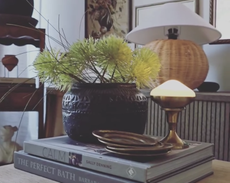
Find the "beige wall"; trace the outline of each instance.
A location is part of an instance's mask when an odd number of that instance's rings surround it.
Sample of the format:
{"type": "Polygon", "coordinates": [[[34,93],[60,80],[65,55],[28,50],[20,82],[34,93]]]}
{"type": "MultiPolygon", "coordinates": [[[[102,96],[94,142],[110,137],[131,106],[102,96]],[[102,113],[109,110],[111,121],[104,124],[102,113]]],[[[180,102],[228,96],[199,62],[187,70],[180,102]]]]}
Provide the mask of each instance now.
{"type": "MultiPolygon", "coordinates": [[[[225,91],[230,91],[230,81],[229,83],[230,73],[229,71],[230,67],[230,44],[221,44],[217,45],[204,45],[203,48],[205,52],[208,57],[209,62],[209,66],[210,66],[208,75],[206,79],[208,81],[214,81],[220,84],[220,90],[225,91]]],[[[209,18],[209,0],[200,0],[201,2],[201,12],[203,12],[203,15],[206,20],[210,19],[209,18]]]]}
{"type": "MultiPolygon", "coordinates": [[[[84,0],[41,0],[41,13],[43,17],[41,17],[41,27],[46,28],[46,33],[59,41],[63,41],[66,45],[65,38],[67,42],[71,43],[80,39],[84,38],[84,28],[85,24],[84,15],[85,8],[84,7],[85,3],[84,0]],[[58,32],[62,33],[63,37],[60,39],[58,32]]],[[[51,39],[47,37],[46,43],[47,47],[51,47],[50,46],[58,48],[62,48],[62,46],[51,39]]]]}

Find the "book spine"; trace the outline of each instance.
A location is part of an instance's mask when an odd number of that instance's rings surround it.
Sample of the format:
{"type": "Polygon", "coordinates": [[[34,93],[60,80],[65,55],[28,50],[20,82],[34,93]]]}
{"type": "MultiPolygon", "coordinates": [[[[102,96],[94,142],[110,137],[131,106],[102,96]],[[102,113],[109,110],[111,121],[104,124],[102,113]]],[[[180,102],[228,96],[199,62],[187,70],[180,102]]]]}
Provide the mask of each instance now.
{"type": "Polygon", "coordinates": [[[94,183],[107,183],[105,182],[112,183],[138,183],[135,181],[127,180],[120,178],[87,170],[67,165],[55,162],[55,161],[48,160],[40,158],[35,156],[29,155],[21,151],[19,152],[15,152],[14,155],[14,167],[21,170],[40,176],[56,181],[64,183],[87,183],[85,182],[94,183]]]}
{"type": "Polygon", "coordinates": [[[23,148],[26,153],[30,154],[58,162],[64,163],[72,166],[85,168],[120,177],[141,182],[147,182],[146,175],[146,170],[141,167],[133,167],[132,165],[128,165],[122,164],[122,165],[118,162],[113,161],[113,162],[107,160],[96,156],[91,155],[87,155],[87,153],[76,152],[72,152],[68,148],[62,149],[60,147],[52,146],[47,146],[44,144],[35,144],[27,142],[24,142],[24,148],[23,148]]]}

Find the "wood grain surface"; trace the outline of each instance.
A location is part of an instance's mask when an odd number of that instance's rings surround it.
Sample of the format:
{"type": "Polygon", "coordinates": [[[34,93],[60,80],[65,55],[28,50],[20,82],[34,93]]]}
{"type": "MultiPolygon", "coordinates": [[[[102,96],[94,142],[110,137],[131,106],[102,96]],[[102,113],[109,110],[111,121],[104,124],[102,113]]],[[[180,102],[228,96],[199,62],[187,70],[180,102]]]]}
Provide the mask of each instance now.
{"type": "Polygon", "coordinates": [[[230,162],[217,160],[213,160],[213,168],[214,174],[198,182],[199,183],[230,183],[230,162]]]}

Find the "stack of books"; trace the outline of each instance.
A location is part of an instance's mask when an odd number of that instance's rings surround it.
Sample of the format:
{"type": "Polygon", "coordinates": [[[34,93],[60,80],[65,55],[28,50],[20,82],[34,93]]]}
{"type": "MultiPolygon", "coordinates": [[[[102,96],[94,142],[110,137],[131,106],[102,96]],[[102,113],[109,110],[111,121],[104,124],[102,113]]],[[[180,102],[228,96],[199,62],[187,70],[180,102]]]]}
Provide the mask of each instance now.
{"type": "Polygon", "coordinates": [[[104,145],[96,144],[89,144],[73,141],[67,136],[61,136],[57,137],[26,141],[24,141],[24,151],[15,152],[14,159],[14,164],[15,168],[60,182],[67,183],[121,183],[184,183],[195,182],[213,173],[212,168],[212,160],[214,159],[213,150],[213,144],[197,142],[189,142],[189,148],[181,150],[173,150],[165,156],[142,157],[136,158],[120,156],[109,152],[105,149],[104,145]]]}

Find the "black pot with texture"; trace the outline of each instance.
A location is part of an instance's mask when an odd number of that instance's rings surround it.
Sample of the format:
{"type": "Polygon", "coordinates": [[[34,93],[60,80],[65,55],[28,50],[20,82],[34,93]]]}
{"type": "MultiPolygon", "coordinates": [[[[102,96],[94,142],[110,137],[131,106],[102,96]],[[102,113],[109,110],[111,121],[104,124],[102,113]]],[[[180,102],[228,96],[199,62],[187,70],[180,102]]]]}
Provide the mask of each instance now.
{"type": "Polygon", "coordinates": [[[109,83],[96,83],[92,84],[89,83],[85,84],[74,84],[71,90],[65,93],[63,97],[62,104],[63,123],[65,130],[67,134],[71,139],[86,142],[96,142],[97,140],[92,134],[92,130],[116,130],[132,132],[142,134],[144,133],[145,125],[147,121],[147,113],[148,107],[147,100],[146,96],[137,89],[135,84],[109,83]]]}
{"type": "Polygon", "coordinates": [[[0,14],[3,14],[18,15],[31,17],[33,12],[34,6],[34,0],[0,0],[0,14]]]}

